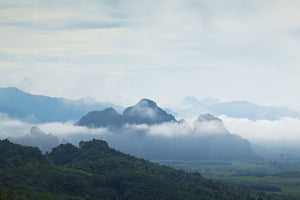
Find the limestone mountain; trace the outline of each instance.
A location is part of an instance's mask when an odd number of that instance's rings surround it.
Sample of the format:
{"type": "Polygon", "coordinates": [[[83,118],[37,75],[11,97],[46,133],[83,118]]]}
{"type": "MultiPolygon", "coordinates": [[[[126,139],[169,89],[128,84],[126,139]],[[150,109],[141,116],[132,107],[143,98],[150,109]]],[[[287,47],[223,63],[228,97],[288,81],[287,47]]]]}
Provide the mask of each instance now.
{"type": "Polygon", "coordinates": [[[156,124],[173,121],[175,122],[177,120],[170,114],[169,114],[165,111],[159,107],[157,105],[154,101],[147,99],[142,99],[141,101],[134,106],[126,108],[123,113],[123,115],[125,119],[128,123],[135,124],[156,124]]]}
{"type": "Polygon", "coordinates": [[[203,114],[199,116],[197,120],[195,121],[193,125],[193,129],[195,134],[229,134],[228,130],[225,127],[221,119],[218,118],[212,115],[207,113],[208,114],[203,114]]]}
{"type": "Polygon", "coordinates": [[[157,105],[154,101],[147,99],[143,99],[136,104],[136,105],[126,108],[122,114],[117,113],[117,111],[112,108],[110,108],[100,111],[93,111],[82,117],[75,125],[97,128],[98,127],[110,127],[119,128],[127,124],[145,124],[149,125],[156,124],[160,124],[166,122],[176,122],[176,119],[170,114],[169,114],[159,107],[157,105]]]}
{"type": "Polygon", "coordinates": [[[102,127],[109,127],[113,126],[116,127],[120,127],[125,124],[124,123],[122,116],[114,109],[110,107],[101,111],[92,111],[87,114],[80,119],[81,120],[77,122],[76,125],[81,126],[87,126],[91,128],[102,127]]]}

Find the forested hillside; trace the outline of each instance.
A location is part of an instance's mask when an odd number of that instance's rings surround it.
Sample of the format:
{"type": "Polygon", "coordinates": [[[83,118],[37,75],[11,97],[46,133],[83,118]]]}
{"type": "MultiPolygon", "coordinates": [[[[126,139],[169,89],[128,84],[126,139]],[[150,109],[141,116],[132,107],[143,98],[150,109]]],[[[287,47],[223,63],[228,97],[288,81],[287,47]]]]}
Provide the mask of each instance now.
{"type": "Polygon", "coordinates": [[[27,147],[11,143],[7,139],[0,142],[0,193],[1,199],[11,199],[15,200],[24,199],[72,199],[76,200],[99,199],[134,199],[141,200],[145,199],[149,200],[154,199],[194,199],[207,199],[211,200],[218,199],[243,199],[247,200],[266,199],[285,199],[281,196],[259,193],[242,187],[225,184],[203,178],[199,173],[189,173],[166,166],[140,159],[124,154],[109,147],[105,141],[99,140],[94,140],[80,143],[79,148],[69,144],[60,145],[49,154],[43,155],[38,148],[27,147]]]}

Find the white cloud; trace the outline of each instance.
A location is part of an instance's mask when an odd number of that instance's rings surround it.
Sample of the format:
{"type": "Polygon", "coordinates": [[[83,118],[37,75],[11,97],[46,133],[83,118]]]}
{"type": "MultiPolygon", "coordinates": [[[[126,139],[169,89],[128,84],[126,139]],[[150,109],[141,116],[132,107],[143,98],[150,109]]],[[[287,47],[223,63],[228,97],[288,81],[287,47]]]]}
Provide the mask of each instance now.
{"type": "Polygon", "coordinates": [[[30,0],[25,3],[21,1],[1,1],[0,6],[1,31],[0,64],[0,86],[15,86],[26,77],[30,77],[32,84],[27,90],[34,93],[75,98],[87,96],[117,102],[122,95],[123,104],[131,104],[143,97],[156,97],[163,105],[172,103],[187,94],[191,94],[200,98],[208,96],[218,97],[222,100],[231,100],[244,99],[262,104],[283,105],[299,108],[299,94],[293,91],[300,89],[300,84],[295,84],[299,79],[299,34],[295,34],[300,26],[299,1],[294,0],[280,1],[256,1],[234,0],[224,2],[212,0],[186,1],[165,0],[161,1],[139,1],[135,0],[110,2],[106,1],[69,1],[59,2],[30,0]]]}
{"type": "MultiPolygon", "coordinates": [[[[70,142],[77,143],[81,140],[88,140],[95,138],[111,141],[115,145],[116,145],[123,141],[129,142],[128,145],[136,139],[146,134],[150,137],[179,138],[187,138],[190,136],[196,136],[207,135],[207,131],[211,134],[217,133],[216,132],[214,124],[206,123],[202,123],[200,128],[202,131],[195,133],[192,127],[194,119],[188,119],[184,122],[180,123],[167,123],[149,126],[144,124],[142,125],[125,125],[124,129],[116,130],[109,130],[105,128],[91,129],[85,127],[75,126],[74,127],[73,122],[61,123],[53,123],[35,124],[25,123],[17,120],[11,119],[1,113],[0,118],[0,139],[4,139],[8,137],[20,137],[29,133],[31,127],[35,126],[41,129],[44,133],[48,134],[51,133],[59,138],[60,140],[65,139],[70,142]]],[[[231,133],[239,135],[244,138],[256,143],[271,144],[283,144],[287,145],[300,143],[300,120],[292,118],[283,118],[280,120],[271,121],[263,120],[252,121],[248,119],[242,119],[232,118],[222,115],[221,118],[227,130],[231,133]]]]}
{"type": "Polygon", "coordinates": [[[258,142],[265,142],[282,143],[286,142],[295,143],[300,142],[300,120],[293,118],[281,118],[283,119],[273,121],[263,120],[252,121],[248,119],[242,119],[232,118],[222,115],[220,117],[224,123],[229,132],[237,134],[251,141],[258,142]]]}
{"type": "Polygon", "coordinates": [[[50,133],[57,136],[61,139],[66,138],[70,138],[74,135],[89,135],[90,137],[95,136],[100,137],[98,136],[104,135],[106,137],[112,134],[121,134],[128,133],[141,132],[150,136],[182,137],[195,134],[199,136],[205,134],[215,134],[223,131],[223,127],[219,127],[220,125],[219,123],[217,127],[215,127],[215,122],[198,123],[197,130],[193,130],[192,119],[188,119],[180,123],[168,122],[161,124],[148,125],[144,124],[137,125],[133,124],[127,124],[121,129],[116,130],[112,129],[102,128],[91,129],[86,127],[77,126],[76,127],[72,121],[64,123],[58,122],[36,124],[23,122],[9,118],[6,115],[2,114],[0,116],[0,130],[2,139],[9,137],[17,137],[22,136],[28,133],[31,127],[37,127],[46,134],[50,133]]]}
{"type": "Polygon", "coordinates": [[[127,129],[135,131],[135,130],[142,131],[151,136],[157,136],[174,137],[182,137],[187,136],[193,134],[192,131],[191,127],[186,122],[182,123],[178,123],[168,122],[169,123],[158,124],[149,126],[144,124],[142,125],[127,125],[125,126],[127,129]]]}
{"type": "Polygon", "coordinates": [[[37,124],[23,122],[18,120],[7,117],[7,115],[0,113],[0,139],[4,139],[8,137],[19,137],[28,134],[32,126],[33,127],[37,127],[47,134],[51,133],[56,136],[57,136],[61,139],[68,137],[72,135],[81,134],[97,135],[106,134],[110,134],[110,133],[106,128],[90,129],[89,129],[85,127],[75,126],[73,122],[60,123],[58,122],[49,123],[37,124]]]}
{"type": "Polygon", "coordinates": [[[73,122],[62,123],[56,122],[57,123],[52,123],[38,124],[37,126],[44,130],[60,137],[67,137],[76,134],[83,134],[87,133],[93,135],[97,135],[106,134],[110,132],[105,128],[91,129],[84,127],[79,126],[75,126],[73,122]]]}
{"type": "Polygon", "coordinates": [[[30,129],[31,127],[31,125],[20,121],[18,120],[10,119],[6,114],[0,113],[0,139],[4,139],[8,137],[14,136],[18,136],[26,134],[30,129]]]}
{"type": "Polygon", "coordinates": [[[206,134],[204,135],[211,134],[228,134],[228,132],[224,127],[222,122],[216,121],[206,121],[202,122],[198,121],[195,121],[194,124],[194,133],[198,135],[201,135],[206,134]]]}

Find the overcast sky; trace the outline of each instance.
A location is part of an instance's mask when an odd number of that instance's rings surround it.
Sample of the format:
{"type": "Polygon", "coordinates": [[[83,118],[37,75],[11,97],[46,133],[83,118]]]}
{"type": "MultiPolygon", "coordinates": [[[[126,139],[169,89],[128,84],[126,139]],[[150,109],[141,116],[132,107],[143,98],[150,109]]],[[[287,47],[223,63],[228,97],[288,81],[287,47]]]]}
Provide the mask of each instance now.
{"type": "Polygon", "coordinates": [[[191,95],[200,99],[204,97],[218,97],[221,101],[244,100],[264,105],[278,105],[300,110],[300,0],[230,0],[226,1],[212,0],[153,0],[149,1],[137,0],[30,0],[0,0],[0,87],[14,86],[31,93],[72,98],[93,97],[101,101],[109,101],[127,106],[135,103],[141,98],[146,97],[154,100],[165,106],[176,104],[186,95],[191,95]]]}

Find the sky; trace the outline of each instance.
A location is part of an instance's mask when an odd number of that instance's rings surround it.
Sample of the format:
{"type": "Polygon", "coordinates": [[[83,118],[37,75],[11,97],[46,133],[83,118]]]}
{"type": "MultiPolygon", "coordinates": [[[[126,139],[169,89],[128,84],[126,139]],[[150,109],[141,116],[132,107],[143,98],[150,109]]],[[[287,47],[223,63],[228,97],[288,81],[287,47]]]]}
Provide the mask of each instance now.
{"type": "Polygon", "coordinates": [[[100,101],[108,101],[125,106],[135,104],[140,98],[151,98],[164,107],[179,103],[187,94],[201,99],[205,97],[218,98],[222,101],[245,100],[258,104],[284,106],[300,111],[300,55],[300,1],[294,0],[230,0],[226,1],[210,0],[154,0],[150,1],[138,0],[24,0],[0,0],[0,87],[13,86],[34,94],[40,94],[74,99],[86,97],[93,97],[100,101]]]}

